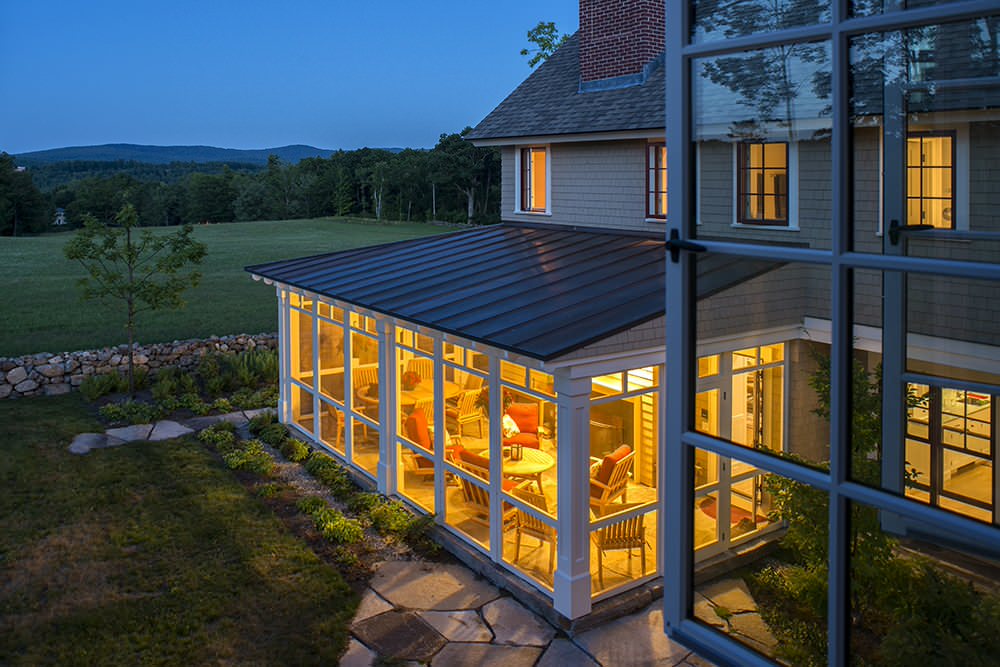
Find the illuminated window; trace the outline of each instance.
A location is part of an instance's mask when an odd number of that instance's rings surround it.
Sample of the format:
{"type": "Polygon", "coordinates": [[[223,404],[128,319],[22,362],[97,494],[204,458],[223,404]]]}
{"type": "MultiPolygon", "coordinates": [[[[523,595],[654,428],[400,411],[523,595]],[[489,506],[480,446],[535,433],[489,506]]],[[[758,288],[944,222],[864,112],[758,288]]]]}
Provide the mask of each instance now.
{"type": "Polygon", "coordinates": [[[936,228],[953,229],[955,225],[954,216],[954,133],[911,133],[907,139],[907,225],[930,225],[936,228]]]}
{"type": "Polygon", "coordinates": [[[520,174],[521,195],[520,206],[521,211],[528,212],[547,212],[547,149],[543,147],[530,147],[521,149],[520,174]]]}
{"type": "Polygon", "coordinates": [[[737,221],[742,224],[777,226],[788,226],[788,143],[740,143],[738,147],[738,202],[737,221]]]}
{"type": "Polygon", "coordinates": [[[647,188],[648,192],[647,201],[647,218],[666,219],[667,211],[667,162],[666,147],[664,143],[652,143],[648,147],[647,167],[648,171],[647,188]]]}

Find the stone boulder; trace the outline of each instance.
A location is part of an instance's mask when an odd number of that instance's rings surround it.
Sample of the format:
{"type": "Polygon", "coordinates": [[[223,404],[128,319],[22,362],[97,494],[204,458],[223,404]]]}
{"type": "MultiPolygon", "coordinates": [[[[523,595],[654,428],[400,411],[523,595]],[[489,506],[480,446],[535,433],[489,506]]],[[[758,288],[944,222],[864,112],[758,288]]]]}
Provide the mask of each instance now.
{"type": "Polygon", "coordinates": [[[27,379],[28,373],[26,369],[22,366],[18,366],[6,373],[6,379],[9,384],[16,385],[27,379]]]}

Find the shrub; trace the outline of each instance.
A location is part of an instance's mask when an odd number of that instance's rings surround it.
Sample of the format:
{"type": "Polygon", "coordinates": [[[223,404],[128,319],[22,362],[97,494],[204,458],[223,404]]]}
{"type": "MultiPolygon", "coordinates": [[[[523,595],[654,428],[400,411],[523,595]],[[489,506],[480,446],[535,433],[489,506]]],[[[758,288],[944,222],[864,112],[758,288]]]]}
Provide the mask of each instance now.
{"type": "Polygon", "coordinates": [[[373,527],[382,534],[394,534],[403,537],[408,531],[411,523],[415,517],[400,501],[384,500],[383,502],[376,504],[370,509],[369,514],[373,527]]]}
{"type": "Polygon", "coordinates": [[[220,451],[228,451],[235,447],[236,441],[235,426],[228,422],[219,422],[203,430],[198,434],[198,438],[204,443],[213,447],[220,451]]]}
{"type": "Polygon", "coordinates": [[[294,438],[289,438],[281,445],[280,450],[283,456],[288,460],[292,462],[298,463],[307,459],[311,452],[310,448],[302,441],[294,438]]]}
{"type": "Polygon", "coordinates": [[[235,363],[237,377],[242,380],[243,386],[257,386],[261,384],[277,384],[279,376],[277,351],[254,349],[238,355],[235,363]]]}
{"type": "Polygon", "coordinates": [[[218,354],[206,354],[199,360],[197,368],[197,374],[201,379],[207,395],[215,397],[225,392],[235,388],[229,380],[228,376],[224,370],[222,355],[218,354]]]}
{"type": "Polygon", "coordinates": [[[231,403],[228,399],[224,398],[219,398],[212,402],[211,407],[212,411],[224,413],[228,413],[233,411],[233,407],[231,403]]]}
{"type": "Polygon", "coordinates": [[[276,387],[266,387],[256,391],[245,388],[240,389],[232,394],[229,399],[235,407],[246,410],[262,408],[276,408],[278,399],[278,388],[276,387]]]}
{"type": "Polygon", "coordinates": [[[108,403],[99,409],[100,416],[109,423],[116,424],[140,424],[153,422],[161,416],[161,409],[157,406],[129,400],[121,403],[108,403]]]}
{"type": "Polygon", "coordinates": [[[355,543],[363,540],[364,534],[362,526],[357,520],[347,518],[340,511],[327,507],[313,514],[314,521],[317,529],[326,539],[338,543],[355,543]]]}
{"type": "Polygon", "coordinates": [[[277,447],[284,443],[289,437],[288,429],[283,424],[277,423],[273,423],[260,430],[257,437],[266,443],[277,447]]]}
{"type": "Polygon", "coordinates": [[[357,488],[346,469],[324,454],[316,451],[306,460],[305,466],[308,472],[330,490],[334,497],[341,499],[347,499],[356,492],[357,488]]]}
{"type": "Polygon", "coordinates": [[[366,513],[370,512],[373,508],[380,504],[384,503],[386,499],[381,494],[370,492],[355,493],[349,500],[347,504],[349,509],[356,514],[366,513]]]}
{"type": "Polygon", "coordinates": [[[197,393],[187,393],[180,396],[177,402],[177,407],[186,409],[197,415],[202,416],[207,415],[211,410],[211,406],[203,401],[197,393]]]}
{"type": "Polygon", "coordinates": [[[278,483],[270,482],[260,486],[256,491],[257,495],[262,498],[273,498],[279,495],[283,491],[285,487],[278,483]]]}
{"type": "Polygon", "coordinates": [[[152,387],[151,392],[154,399],[160,403],[184,394],[197,393],[197,385],[193,377],[187,373],[177,368],[165,368],[158,373],[152,387]]]}
{"type": "Polygon", "coordinates": [[[127,391],[128,387],[127,378],[117,373],[112,373],[108,374],[87,376],[78,388],[81,393],[87,400],[92,401],[109,394],[127,391]]]}
{"type": "Polygon", "coordinates": [[[297,509],[303,513],[311,516],[328,506],[325,500],[318,496],[308,496],[299,500],[296,505],[297,509]]]}
{"type": "Polygon", "coordinates": [[[275,412],[270,411],[266,411],[252,418],[249,423],[249,429],[251,434],[255,435],[259,435],[264,428],[277,422],[277,417],[275,412]]]}
{"type": "Polygon", "coordinates": [[[223,459],[227,466],[232,469],[252,472],[263,475],[269,475],[274,466],[274,461],[263,448],[263,444],[258,440],[248,440],[223,454],[223,459]]]}

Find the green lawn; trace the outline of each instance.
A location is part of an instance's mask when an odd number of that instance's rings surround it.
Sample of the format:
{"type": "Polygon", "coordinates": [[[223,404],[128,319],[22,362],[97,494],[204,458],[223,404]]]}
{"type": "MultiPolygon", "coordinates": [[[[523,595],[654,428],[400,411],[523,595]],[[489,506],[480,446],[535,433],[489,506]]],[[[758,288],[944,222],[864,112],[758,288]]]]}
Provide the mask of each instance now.
{"type": "Polygon", "coordinates": [[[99,450],[81,458],[65,451],[73,434],[98,428],[81,398],[75,395],[0,402],[0,660],[2,665],[279,664],[337,664],[358,599],[338,573],[289,532],[261,500],[249,494],[235,477],[193,439],[99,450]]]}
{"type": "MultiPolygon", "coordinates": [[[[183,310],[146,313],[140,323],[137,338],[142,343],[237,333],[255,333],[277,330],[276,302],[273,288],[253,281],[242,269],[247,265],[399,240],[448,231],[445,227],[423,224],[381,224],[325,218],[321,219],[204,225],[196,227],[195,237],[207,244],[208,253],[200,269],[203,275],[201,286],[186,293],[187,306],[183,310]]],[[[76,283],[83,274],[82,269],[63,257],[63,248],[70,235],[65,233],[23,238],[0,237],[0,283],[4,292],[0,308],[0,357],[47,351],[62,352],[118,344],[126,340],[119,307],[81,301],[76,283]]]]}

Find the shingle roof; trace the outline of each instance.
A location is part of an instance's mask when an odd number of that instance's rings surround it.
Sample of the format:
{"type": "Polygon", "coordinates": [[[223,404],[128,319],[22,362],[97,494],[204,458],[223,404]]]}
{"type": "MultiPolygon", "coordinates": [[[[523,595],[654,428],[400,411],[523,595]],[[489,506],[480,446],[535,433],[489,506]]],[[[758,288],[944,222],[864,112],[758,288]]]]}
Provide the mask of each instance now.
{"type": "MultiPolygon", "coordinates": [[[[665,314],[665,248],[662,240],[603,232],[502,225],[248,267],[250,273],[421,325],[541,360],[550,360],[665,314]]],[[[742,262],[721,257],[699,263],[699,275],[707,278],[698,291],[718,291],[776,266],[772,263],[742,262]]]]}
{"type": "Polygon", "coordinates": [[[664,128],[664,67],[660,64],[653,66],[645,82],[639,85],[609,90],[580,92],[579,37],[574,35],[536,70],[467,135],[468,139],[491,139],[513,137],[656,129],[664,128]]]}

